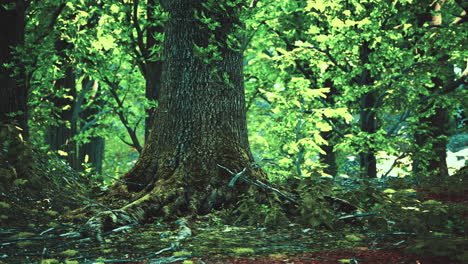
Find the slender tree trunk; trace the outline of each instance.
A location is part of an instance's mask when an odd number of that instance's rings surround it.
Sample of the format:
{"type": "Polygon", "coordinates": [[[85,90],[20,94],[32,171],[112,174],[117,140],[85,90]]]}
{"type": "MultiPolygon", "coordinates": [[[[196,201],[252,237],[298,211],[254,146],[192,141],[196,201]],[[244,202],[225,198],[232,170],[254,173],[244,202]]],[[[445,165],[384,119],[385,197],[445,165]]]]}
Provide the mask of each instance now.
{"type": "Polygon", "coordinates": [[[80,165],[77,156],[77,149],[76,142],[72,140],[72,137],[76,135],[77,129],[76,124],[76,120],[73,116],[75,112],[76,84],[74,70],[72,67],[64,63],[65,67],[63,78],[56,80],[54,89],[58,95],[63,92],[65,93],[61,96],[53,97],[50,99],[58,111],[58,123],[50,126],[47,130],[46,137],[46,142],[52,150],[60,150],[65,152],[69,155],[63,157],[73,169],[78,169],[79,165],[80,165]]]}
{"type": "MultiPolygon", "coordinates": [[[[240,200],[240,195],[246,193],[252,186],[239,180],[233,187],[227,187],[233,175],[217,165],[223,166],[233,171],[240,172],[252,163],[247,134],[243,79],[243,62],[242,53],[226,46],[228,34],[234,34],[234,26],[239,23],[237,15],[241,7],[230,7],[222,2],[206,2],[210,9],[201,7],[203,1],[183,0],[165,1],[169,17],[165,29],[163,74],[159,105],[156,111],[156,122],[140,157],[136,164],[123,178],[128,184],[116,184],[110,193],[110,197],[133,193],[133,202],[121,208],[121,213],[137,221],[145,221],[152,216],[174,217],[193,214],[205,214],[217,209],[229,207],[240,200]],[[206,47],[211,36],[218,42],[217,47],[221,54],[220,58],[213,58],[211,54],[196,53],[195,46],[206,47]],[[195,10],[199,14],[203,12],[220,23],[220,27],[213,32],[194,17],[195,10]],[[144,188],[131,183],[144,184],[144,188]],[[228,10],[222,12],[221,5],[228,10]]],[[[90,219],[86,225],[92,229],[102,229],[111,213],[107,212],[90,219]]],[[[248,168],[245,175],[253,180],[260,179],[265,176],[261,170],[248,168]]],[[[256,190],[256,197],[261,197],[256,190]]]]}
{"type": "MultiPolygon", "coordinates": [[[[449,109],[434,105],[433,100],[431,104],[426,104],[421,106],[420,114],[433,111],[433,114],[427,115],[419,119],[418,129],[415,138],[417,149],[413,158],[413,172],[418,176],[424,175],[423,179],[431,175],[436,175],[441,177],[441,179],[448,176],[447,156],[446,149],[447,144],[449,117],[449,109]]],[[[427,71],[433,73],[434,77],[431,77],[433,87],[429,88],[431,94],[444,94],[455,88],[453,84],[456,77],[453,70],[453,66],[449,61],[449,57],[444,49],[434,47],[427,51],[433,58],[437,58],[427,71]]],[[[421,26],[425,22],[431,22],[433,26],[438,26],[442,25],[442,16],[440,12],[445,1],[435,3],[422,15],[418,16],[418,21],[421,26]]]]}
{"type": "MultiPolygon", "coordinates": [[[[148,54],[149,58],[147,59],[145,64],[146,68],[145,74],[146,84],[146,98],[154,101],[158,101],[161,88],[162,60],[156,54],[148,54]]],[[[160,33],[164,31],[163,27],[159,25],[155,25],[157,22],[154,17],[156,4],[156,0],[148,0],[147,7],[147,18],[150,25],[147,30],[147,49],[148,53],[154,50],[154,46],[158,44],[158,42],[155,38],[155,34],[160,33]]],[[[151,108],[146,109],[147,116],[145,120],[145,141],[147,140],[152,128],[153,122],[154,122],[155,108],[151,107],[151,108]]]]}
{"type": "Polygon", "coordinates": [[[418,147],[418,151],[413,159],[413,172],[417,175],[423,173],[427,176],[432,175],[436,175],[442,177],[448,177],[448,168],[446,160],[447,156],[446,147],[448,142],[447,137],[448,123],[449,121],[447,109],[436,108],[434,114],[419,120],[424,126],[420,127],[420,131],[424,131],[424,133],[417,133],[415,136],[416,143],[418,147]]]}
{"type": "MultiPolygon", "coordinates": [[[[85,163],[89,163],[94,170],[95,173],[101,174],[104,157],[105,138],[95,135],[93,135],[89,138],[90,142],[79,145],[79,155],[80,171],[82,168],[81,164],[85,163]]],[[[80,127],[80,133],[85,132],[81,130],[81,129],[88,129],[95,126],[95,124],[89,124],[95,121],[100,110],[104,105],[105,102],[101,99],[101,94],[99,90],[99,86],[96,81],[93,81],[86,77],[82,82],[82,87],[86,87],[90,81],[93,88],[91,89],[95,91],[95,95],[91,98],[88,99],[92,101],[85,109],[81,111],[80,116],[81,123],[80,127]],[[88,127],[89,128],[84,128],[84,126],[88,127]]]]}
{"type": "Polygon", "coordinates": [[[25,25],[25,1],[21,0],[4,0],[0,6],[0,123],[11,123],[19,126],[22,130],[22,134],[25,139],[28,137],[28,109],[27,105],[28,97],[28,88],[24,66],[15,56],[15,48],[23,46],[25,25]]]}
{"type": "MultiPolygon", "coordinates": [[[[363,132],[370,134],[375,133],[377,129],[376,122],[375,106],[376,100],[375,92],[370,91],[365,93],[361,98],[360,103],[361,112],[360,113],[360,127],[363,132]]],[[[360,169],[362,177],[375,178],[377,177],[376,159],[375,154],[375,149],[371,147],[372,143],[371,141],[369,145],[364,146],[362,151],[359,153],[360,161],[360,169]]],[[[363,67],[370,62],[368,57],[371,52],[368,41],[360,47],[360,57],[363,67]]],[[[369,86],[373,84],[373,80],[368,69],[364,68],[359,83],[363,86],[369,86]]]]}
{"type": "Polygon", "coordinates": [[[337,176],[337,172],[336,157],[333,145],[333,138],[334,134],[333,131],[329,131],[325,132],[321,132],[321,137],[327,141],[329,145],[322,145],[321,147],[325,154],[320,153],[320,161],[327,166],[324,168],[324,172],[329,175],[333,176],[337,176]]]}
{"type": "Polygon", "coordinates": [[[105,139],[102,137],[92,137],[89,143],[86,143],[80,146],[80,160],[83,164],[86,162],[90,164],[93,169],[95,173],[100,174],[102,173],[102,168],[104,157],[105,143],[105,139]]]}
{"type": "MultiPolygon", "coordinates": [[[[334,139],[335,133],[332,129],[332,131],[321,132],[321,137],[327,141],[329,145],[322,145],[321,147],[325,154],[319,153],[319,157],[322,163],[326,165],[324,172],[329,175],[333,176],[337,176],[337,172],[338,170],[336,162],[336,157],[334,149],[334,139]]],[[[338,92],[332,80],[328,79],[324,82],[325,87],[330,87],[330,92],[325,100],[332,107],[335,103],[334,97],[337,96],[338,92]]],[[[333,123],[339,123],[335,120],[332,120],[333,123]]]]}
{"type": "MultiPolygon", "coordinates": [[[[420,112],[425,113],[430,111],[434,111],[434,113],[419,119],[419,124],[415,138],[417,149],[413,158],[413,171],[417,176],[424,174],[425,179],[426,177],[432,175],[436,175],[441,177],[441,179],[448,176],[447,155],[447,151],[446,149],[448,142],[449,118],[448,109],[434,106],[433,104],[423,106],[420,112]]],[[[448,83],[453,81],[455,77],[449,63],[444,65],[439,65],[439,67],[445,67],[449,73],[445,78],[449,81],[444,82],[441,78],[435,77],[431,78],[434,85],[430,92],[433,94],[444,91],[448,87],[448,83]]]]}

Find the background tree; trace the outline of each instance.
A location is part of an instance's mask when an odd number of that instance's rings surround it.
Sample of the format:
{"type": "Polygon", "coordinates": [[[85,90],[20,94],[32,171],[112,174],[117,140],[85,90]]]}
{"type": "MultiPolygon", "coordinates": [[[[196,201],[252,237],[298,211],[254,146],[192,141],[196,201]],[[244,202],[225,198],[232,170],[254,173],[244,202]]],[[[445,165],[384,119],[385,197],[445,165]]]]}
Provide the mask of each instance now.
{"type": "Polygon", "coordinates": [[[23,49],[26,20],[26,11],[29,1],[17,0],[3,1],[0,7],[0,55],[0,89],[0,123],[12,123],[18,125],[22,130],[23,137],[27,138],[29,133],[28,128],[28,109],[27,104],[28,100],[29,86],[26,79],[25,70],[18,55],[18,50],[23,49]]]}

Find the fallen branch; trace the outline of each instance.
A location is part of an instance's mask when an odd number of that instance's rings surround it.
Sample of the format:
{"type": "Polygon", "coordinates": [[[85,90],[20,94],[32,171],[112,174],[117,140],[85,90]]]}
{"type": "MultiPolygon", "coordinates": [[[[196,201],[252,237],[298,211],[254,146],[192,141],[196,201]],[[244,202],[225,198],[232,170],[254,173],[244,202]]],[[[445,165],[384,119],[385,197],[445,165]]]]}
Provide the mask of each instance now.
{"type": "Polygon", "coordinates": [[[383,178],[389,177],[388,176],[389,174],[394,168],[398,163],[399,160],[404,158],[410,153],[406,152],[403,152],[401,155],[396,158],[389,169],[382,177],[383,178]]]}
{"type": "MultiPolygon", "coordinates": [[[[166,248],[162,249],[157,252],[154,253],[149,255],[137,258],[131,259],[125,258],[127,259],[113,259],[94,261],[82,262],[85,264],[90,264],[99,262],[100,263],[114,263],[127,262],[131,262],[142,261],[147,260],[153,257],[161,254],[165,252],[173,250],[172,246],[166,248]]],[[[184,257],[177,258],[175,257],[164,257],[166,258],[151,259],[151,263],[160,263],[158,264],[166,263],[170,263],[178,261],[186,260],[188,258],[184,257]]],[[[71,260],[78,259],[76,258],[72,258],[74,259],[69,259],[71,260]]]]}
{"type": "Polygon", "coordinates": [[[376,212],[369,212],[367,213],[362,213],[358,214],[350,215],[343,216],[338,218],[337,220],[342,220],[352,218],[364,217],[369,216],[376,215],[376,212]]]}
{"type": "Polygon", "coordinates": [[[243,176],[247,169],[247,167],[244,168],[241,172],[237,173],[232,172],[231,170],[219,164],[217,164],[217,166],[224,169],[234,176],[228,185],[229,187],[233,187],[234,183],[239,179],[241,179],[246,182],[250,184],[252,184],[258,187],[272,191],[276,193],[282,197],[298,205],[301,205],[298,201],[284,193],[275,188],[272,187],[258,180],[253,181],[243,176]]]}

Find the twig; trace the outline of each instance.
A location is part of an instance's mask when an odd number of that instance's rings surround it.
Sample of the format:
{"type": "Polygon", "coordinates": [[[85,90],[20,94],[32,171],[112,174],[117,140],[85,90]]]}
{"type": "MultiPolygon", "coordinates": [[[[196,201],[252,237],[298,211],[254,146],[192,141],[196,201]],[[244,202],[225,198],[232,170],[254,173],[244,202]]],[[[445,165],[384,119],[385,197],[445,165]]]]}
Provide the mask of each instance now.
{"type": "MultiPolygon", "coordinates": [[[[149,255],[137,258],[131,259],[116,259],[100,260],[97,262],[108,263],[131,262],[141,261],[150,259],[150,258],[161,254],[167,251],[169,251],[173,250],[172,247],[168,247],[160,250],[159,251],[149,255]]],[[[166,258],[162,258],[155,260],[158,262],[149,262],[152,263],[169,263],[177,261],[179,261],[187,259],[188,258],[179,258],[170,257],[166,258]],[[163,259],[168,261],[164,262],[160,262],[164,260],[163,259]]],[[[96,261],[89,261],[87,262],[83,262],[83,264],[89,264],[96,263],[96,261]]],[[[77,258],[73,258],[69,260],[73,260],[77,258]]]]}
{"type": "Polygon", "coordinates": [[[217,166],[222,168],[229,172],[230,174],[234,176],[228,185],[229,186],[232,187],[237,179],[241,179],[246,182],[254,185],[274,192],[278,194],[282,197],[296,204],[300,205],[300,203],[294,199],[278,190],[278,189],[272,187],[258,180],[253,181],[243,176],[243,175],[247,169],[247,167],[244,168],[241,172],[237,173],[232,172],[232,171],[225,167],[219,164],[217,164],[217,166]],[[230,186],[231,182],[235,182],[231,186],[230,186]]]}
{"type": "Polygon", "coordinates": [[[241,177],[242,177],[245,172],[246,172],[247,168],[246,166],[242,171],[236,174],[231,180],[228,185],[228,187],[233,187],[236,181],[241,177]]]}
{"type": "Polygon", "coordinates": [[[349,215],[343,216],[338,218],[337,220],[342,220],[351,218],[355,218],[369,216],[376,215],[376,212],[369,212],[367,213],[362,213],[353,215],[349,215]]]}
{"type": "Polygon", "coordinates": [[[145,186],[145,184],[142,184],[134,182],[125,181],[115,177],[113,177],[107,174],[103,174],[101,175],[112,179],[113,179],[117,181],[128,185],[128,184],[133,185],[141,186],[145,186]]]}
{"type": "Polygon", "coordinates": [[[398,160],[399,160],[407,156],[408,154],[408,152],[405,152],[403,153],[395,159],[389,170],[382,176],[382,178],[386,178],[396,165],[398,160]]]}

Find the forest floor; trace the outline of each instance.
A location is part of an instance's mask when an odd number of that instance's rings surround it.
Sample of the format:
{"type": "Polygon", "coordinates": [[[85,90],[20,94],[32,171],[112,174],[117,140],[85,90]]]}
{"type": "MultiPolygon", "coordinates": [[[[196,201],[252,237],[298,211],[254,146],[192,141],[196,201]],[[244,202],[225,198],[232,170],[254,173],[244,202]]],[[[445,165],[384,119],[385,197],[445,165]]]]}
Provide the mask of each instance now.
{"type": "Polygon", "coordinates": [[[304,228],[295,225],[275,230],[267,230],[263,228],[227,226],[223,225],[215,226],[208,222],[198,221],[190,223],[192,235],[182,241],[177,240],[179,231],[176,226],[152,225],[124,228],[105,237],[105,243],[99,243],[88,238],[74,238],[75,232],[66,232],[67,227],[46,228],[42,229],[32,228],[22,232],[15,229],[0,230],[3,238],[0,241],[0,263],[144,263],[288,263],[458,263],[445,257],[427,256],[419,256],[405,252],[405,248],[413,241],[411,234],[363,232],[357,229],[348,229],[344,232],[304,228]]]}
{"type": "MultiPolygon", "coordinates": [[[[157,223],[140,226],[126,226],[115,229],[105,234],[104,242],[100,243],[88,237],[82,237],[71,224],[62,224],[57,212],[49,209],[38,203],[35,215],[29,215],[17,222],[21,228],[11,224],[8,228],[0,227],[0,263],[39,263],[43,264],[64,263],[72,264],[79,263],[181,263],[185,264],[222,263],[358,263],[421,263],[425,264],[438,263],[460,263],[445,257],[437,256],[438,252],[425,252],[423,256],[407,252],[407,248],[418,241],[411,233],[372,232],[357,226],[344,226],[335,231],[328,229],[316,229],[294,224],[275,229],[269,229],[250,226],[237,226],[223,225],[217,216],[212,215],[184,220],[182,225],[178,222],[170,224],[157,223]]],[[[446,202],[467,203],[466,197],[452,197],[420,190],[428,199],[437,199],[446,202]]]]}
{"type": "MultiPolygon", "coordinates": [[[[103,234],[104,242],[99,242],[83,234],[81,225],[69,223],[62,217],[72,209],[92,205],[89,198],[94,191],[82,176],[71,170],[59,160],[50,160],[48,156],[29,149],[24,142],[17,137],[10,145],[14,151],[9,154],[10,160],[0,159],[1,176],[0,187],[0,263],[35,263],[46,264],[65,263],[69,264],[90,263],[181,263],[185,264],[236,263],[384,263],[442,264],[461,263],[448,258],[455,257],[451,252],[463,253],[460,259],[468,259],[468,253],[458,246],[467,244],[462,221],[446,224],[457,225],[458,234],[441,234],[427,241],[411,232],[379,231],[364,226],[365,218],[353,224],[348,223],[332,228],[313,228],[309,226],[286,223],[275,228],[263,228],[259,226],[239,226],[225,225],[218,214],[200,216],[169,223],[155,221],[151,224],[120,227],[103,234]],[[16,172],[23,170],[28,178],[16,178],[16,172]]],[[[460,196],[444,192],[443,187],[437,190],[417,189],[418,199],[429,202],[440,201],[441,205],[434,208],[442,211],[444,216],[450,214],[445,205],[454,205],[461,210],[453,211],[466,224],[467,192],[462,192],[460,196]]],[[[466,168],[460,174],[460,179],[467,179],[466,168]]],[[[463,187],[463,181],[459,182],[454,187],[463,187]]]]}

